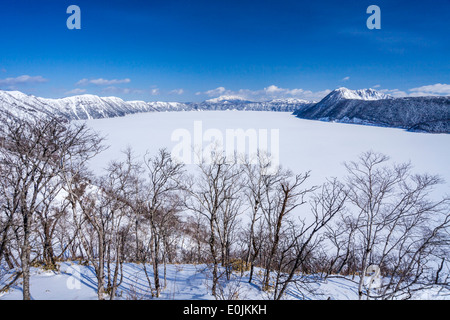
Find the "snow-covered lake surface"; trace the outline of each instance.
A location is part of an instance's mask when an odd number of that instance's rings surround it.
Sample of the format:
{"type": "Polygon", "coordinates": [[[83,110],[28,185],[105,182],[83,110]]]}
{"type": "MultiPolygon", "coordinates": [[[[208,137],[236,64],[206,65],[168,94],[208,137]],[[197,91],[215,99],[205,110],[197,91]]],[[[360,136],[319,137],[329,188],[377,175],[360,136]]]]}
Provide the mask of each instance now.
{"type": "MultiPolygon", "coordinates": [[[[130,145],[137,154],[143,154],[148,150],[150,154],[155,154],[159,148],[166,148],[170,151],[180,142],[171,140],[173,133],[183,130],[189,133],[193,142],[196,135],[195,128],[199,128],[198,123],[201,123],[201,133],[206,134],[210,128],[221,132],[225,139],[227,130],[243,129],[258,132],[265,129],[268,134],[267,142],[271,143],[271,132],[279,130],[279,161],[282,166],[290,169],[296,173],[300,173],[311,170],[310,184],[321,184],[329,177],[342,177],[345,173],[343,162],[355,160],[363,152],[371,150],[389,155],[392,161],[399,162],[411,161],[415,172],[422,173],[438,174],[447,182],[438,188],[436,194],[450,194],[450,134],[440,134],[414,133],[399,129],[339,123],[333,123],[300,119],[286,112],[238,111],[192,111],[184,112],[143,113],[108,119],[88,120],[87,125],[107,137],[106,144],[111,147],[91,161],[91,168],[98,173],[110,160],[120,158],[122,150],[130,145]]],[[[258,135],[260,139],[265,137],[258,135]]]]}

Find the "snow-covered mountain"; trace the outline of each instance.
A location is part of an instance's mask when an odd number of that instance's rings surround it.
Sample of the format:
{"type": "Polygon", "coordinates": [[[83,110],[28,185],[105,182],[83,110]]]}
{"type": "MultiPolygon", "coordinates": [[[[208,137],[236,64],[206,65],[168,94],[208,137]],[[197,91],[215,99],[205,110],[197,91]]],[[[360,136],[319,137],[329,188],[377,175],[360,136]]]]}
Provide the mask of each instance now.
{"type": "Polygon", "coordinates": [[[61,116],[70,120],[104,118],[120,116],[133,113],[156,111],[152,106],[144,102],[126,102],[119,98],[115,97],[100,97],[93,95],[82,95],[58,99],[51,99],[36,97],[32,95],[27,95],[18,91],[0,91],[0,111],[6,111],[15,116],[21,117],[47,115],[61,116]]]}
{"type": "Polygon", "coordinates": [[[395,98],[372,89],[352,90],[340,88],[333,91],[317,103],[299,99],[278,99],[256,102],[247,100],[237,96],[223,96],[196,103],[165,102],[125,101],[117,97],[101,97],[87,94],[57,99],[42,98],[16,91],[0,91],[0,113],[5,112],[18,117],[43,116],[53,115],[63,117],[70,120],[79,120],[117,117],[137,113],[148,112],[220,110],[280,111],[285,112],[293,112],[299,118],[399,127],[417,131],[450,133],[450,97],[419,97],[395,98]]]}
{"type": "Polygon", "coordinates": [[[342,87],[332,91],[319,102],[315,105],[315,109],[325,110],[333,106],[342,101],[347,100],[370,100],[393,99],[393,97],[377,91],[373,89],[368,89],[352,90],[342,87]]]}
{"type": "Polygon", "coordinates": [[[365,124],[403,128],[412,131],[419,131],[439,133],[450,133],[450,97],[439,97],[435,96],[425,97],[413,97],[395,98],[376,91],[372,89],[357,90],[355,91],[344,88],[340,88],[333,91],[319,102],[293,112],[298,118],[365,124]]]}
{"type": "Polygon", "coordinates": [[[312,104],[312,102],[299,99],[276,99],[268,101],[258,101],[260,102],[249,101],[241,98],[239,99],[228,99],[231,97],[226,97],[211,99],[198,103],[190,103],[191,110],[234,110],[257,111],[269,111],[292,112],[303,108],[312,104]]]}
{"type": "Polygon", "coordinates": [[[340,87],[342,88],[335,89],[324,98],[323,98],[321,102],[336,102],[340,100],[346,99],[367,100],[393,99],[393,97],[380,92],[370,88],[369,89],[351,90],[344,87],[340,87]]]}
{"type": "Polygon", "coordinates": [[[100,97],[93,95],[81,95],[59,99],[51,99],[37,98],[54,110],[61,113],[70,119],[88,119],[107,118],[121,116],[128,114],[140,112],[148,112],[156,110],[146,103],[142,103],[135,101],[130,103],[116,97],[100,97]]]}
{"type": "Polygon", "coordinates": [[[22,118],[34,116],[58,115],[58,112],[38,99],[37,97],[27,95],[21,92],[17,91],[4,91],[0,90],[0,112],[7,112],[7,113],[17,117],[22,118]]]}
{"type": "Polygon", "coordinates": [[[240,103],[251,102],[239,96],[237,96],[223,95],[216,98],[209,99],[204,102],[209,103],[231,103],[229,104],[236,103],[240,103]]]}
{"type": "Polygon", "coordinates": [[[64,117],[70,120],[79,120],[105,118],[115,117],[142,112],[188,111],[189,110],[228,110],[232,109],[241,110],[268,111],[283,111],[292,112],[311,103],[307,101],[296,99],[289,99],[285,100],[281,99],[264,102],[256,102],[248,101],[242,98],[233,96],[224,96],[198,103],[163,102],[125,101],[117,97],[101,97],[87,94],[57,99],[40,98],[17,91],[4,91],[0,90],[0,111],[5,110],[16,116],[22,117],[34,115],[56,115],[64,117]]]}

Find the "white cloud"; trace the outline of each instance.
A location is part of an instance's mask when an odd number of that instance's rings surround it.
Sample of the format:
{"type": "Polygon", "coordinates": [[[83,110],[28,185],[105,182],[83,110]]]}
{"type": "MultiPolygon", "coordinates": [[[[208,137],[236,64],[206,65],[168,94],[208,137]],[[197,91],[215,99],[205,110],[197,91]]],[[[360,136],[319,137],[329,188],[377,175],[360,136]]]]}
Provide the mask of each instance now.
{"type": "Polygon", "coordinates": [[[85,85],[89,84],[89,79],[84,78],[84,79],[79,80],[76,84],[77,86],[81,85],[85,85]]]}
{"type": "MultiPolygon", "coordinates": [[[[204,94],[208,96],[213,97],[219,96],[225,94],[225,93],[227,90],[223,87],[218,87],[218,88],[210,90],[207,91],[202,94],[204,94]]],[[[196,93],[198,94],[198,95],[203,93],[200,92],[196,93]]]]}
{"type": "Polygon", "coordinates": [[[49,81],[41,76],[36,76],[22,75],[14,78],[9,77],[11,78],[0,79],[0,85],[7,85],[12,86],[20,84],[37,83],[41,83],[49,81]]]}
{"type": "MultiPolygon", "coordinates": [[[[445,96],[450,95],[450,84],[445,84],[438,83],[433,85],[429,85],[408,89],[409,93],[398,89],[383,89],[378,91],[383,93],[388,94],[394,97],[403,97],[434,96],[445,96]]],[[[378,86],[374,86],[375,89],[378,86]]]]}
{"type": "Polygon", "coordinates": [[[170,91],[169,94],[172,94],[181,95],[185,92],[184,91],[181,87],[180,89],[175,89],[170,91]]]}
{"type": "Polygon", "coordinates": [[[308,90],[306,90],[299,88],[290,89],[286,88],[282,88],[272,85],[264,89],[265,95],[271,98],[296,98],[310,100],[319,100],[328,94],[332,90],[326,90],[315,92],[308,90]]]}
{"type": "Polygon", "coordinates": [[[270,85],[269,87],[263,89],[269,95],[277,95],[283,92],[285,90],[274,85],[270,85]]]}
{"type": "Polygon", "coordinates": [[[101,91],[103,93],[116,95],[114,94],[140,94],[144,93],[144,90],[129,88],[124,88],[112,86],[108,86],[110,87],[103,88],[101,91]]]}
{"type": "Polygon", "coordinates": [[[397,98],[400,97],[405,97],[409,95],[404,91],[402,91],[398,89],[384,89],[380,90],[376,90],[382,93],[384,93],[392,96],[397,98]]]}
{"type": "Polygon", "coordinates": [[[86,89],[76,88],[72,90],[66,92],[66,94],[82,94],[86,92],[86,89]]]}
{"type": "Polygon", "coordinates": [[[342,79],[340,80],[343,81],[347,81],[351,78],[348,76],[347,76],[342,79]]]}
{"type": "Polygon", "coordinates": [[[315,92],[298,88],[290,89],[286,88],[282,88],[275,85],[271,85],[260,90],[240,89],[236,91],[232,90],[225,89],[224,87],[221,87],[203,92],[197,92],[196,95],[205,95],[211,97],[217,97],[222,95],[233,96],[238,96],[245,99],[255,101],[259,101],[270,100],[280,98],[296,98],[308,100],[320,100],[330,92],[330,90],[326,90],[315,92]]]}
{"type": "Polygon", "coordinates": [[[440,95],[450,95],[450,84],[444,84],[439,83],[432,85],[428,85],[410,89],[408,90],[411,92],[410,96],[419,96],[440,95]]]}
{"type": "Polygon", "coordinates": [[[99,85],[113,85],[118,84],[129,83],[132,81],[128,78],[122,79],[112,79],[110,80],[101,78],[95,79],[89,79],[85,78],[80,80],[76,83],[77,86],[81,86],[90,84],[99,85]]]}
{"type": "Polygon", "coordinates": [[[151,94],[154,95],[159,95],[160,94],[160,90],[158,88],[155,88],[151,89],[151,94]]]}

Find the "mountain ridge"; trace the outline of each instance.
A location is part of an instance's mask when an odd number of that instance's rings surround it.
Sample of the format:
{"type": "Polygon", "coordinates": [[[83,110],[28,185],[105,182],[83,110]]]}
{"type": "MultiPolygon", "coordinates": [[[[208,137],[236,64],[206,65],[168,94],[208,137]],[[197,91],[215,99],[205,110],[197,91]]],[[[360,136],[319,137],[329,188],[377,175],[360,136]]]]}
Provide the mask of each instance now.
{"type": "Polygon", "coordinates": [[[313,102],[295,98],[277,99],[266,101],[250,101],[238,96],[222,96],[200,102],[165,102],[161,101],[147,102],[138,100],[126,101],[115,96],[104,97],[88,94],[79,95],[56,99],[38,97],[17,91],[6,91],[0,90],[0,112],[7,113],[17,117],[46,116],[50,115],[63,117],[69,120],[79,120],[96,119],[125,116],[129,114],[148,112],[224,110],[268,111],[291,112],[297,117],[305,119],[361,124],[403,128],[407,130],[437,133],[450,133],[450,96],[411,97],[395,98],[373,89],[352,90],[342,87],[334,90],[318,102],[313,102]]]}
{"type": "Polygon", "coordinates": [[[295,116],[305,119],[371,125],[400,128],[412,131],[434,133],[450,133],[450,96],[434,96],[412,97],[404,97],[396,98],[389,96],[376,95],[368,99],[363,99],[344,97],[335,100],[337,93],[333,91],[319,102],[301,109],[294,112],[295,116]]]}
{"type": "Polygon", "coordinates": [[[117,97],[104,97],[88,94],[78,95],[56,99],[38,97],[31,95],[27,95],[19,91],[6,91],[0,90],[0,110],[6,110],[16,116],[24,116],[41,113],[58,115],[66,118],[70,120],[82,120],[114,117],[143,112],[185,111],[196,110],[243,110],[266,111],[281,111],[292,112],[305,105],[309,105],[311,102],[304,100],[276,99],[272,101],[256,102],[243,99],[234,99],[237,97],[225,97],[212,99],[201,102],[165,102],[161,101],[147,102],[138,100],[126,101],[117,97]]]}

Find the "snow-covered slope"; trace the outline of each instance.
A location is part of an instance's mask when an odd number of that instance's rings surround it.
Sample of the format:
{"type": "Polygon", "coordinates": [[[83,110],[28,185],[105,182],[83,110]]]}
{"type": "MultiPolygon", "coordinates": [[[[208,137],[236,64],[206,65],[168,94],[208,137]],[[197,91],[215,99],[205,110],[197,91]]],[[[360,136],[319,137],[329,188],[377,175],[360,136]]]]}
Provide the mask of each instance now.
{"type": "Polygon", "coordinates": [[[332,92],[319,102],[293,112],[298,118],[355,123],[404,128],[408,130],[438,133],[450,133],[450,97],[416,97],[394,98],[371,89],[353,91],[344,88],[340,88],[332,92]]]}
{"type": "Polygon", "coordinates": [[[52,107],[56,112],[60,112],[70,119],[88,119],[107,118],[126,115],[138,112],[146,112],[155,111],[152,107],[144,102],[136,102],[130,103],[116,97],[100,97],[93,95],[80,95],[59,99],[51,99],[37,98],[42,102],[52,107]]]}
{"type": "Polygon", "coordinates": [[[258,102],[250,101],[240,98],[225,96],[227,97],[220,97],[216,99],[210,99],[200,103],[190,103],[189,105],[192,110],[228,110],[251,111],[269,111],[292,112],[303,108],[312,104],[312,102],[299,99],[276,99],[268,101],[260,101],[258,102]]]}
{"type": "Polygon", "coordinates": [[[191,110],[191,107],[184,103],[176,102],[167,102],[157,101],[155,102],[148,102],[148,106],[149,105],[156,111],[162,112],[167,111],[186,111],[191,110]]]}
{"type": "MultiPolygon", "coordinates": [[[[156,300],[215,300],[208,287],[211,281],[211,276],[207,265],[179,264],[167,264],[167,284],[163,289],[159,298],[153,297],[147,281],[147,277],[153,277],[152,265],[147,265],[148,275],[141,264],[129,263],[123,263],[123,269],[124,277],[117,290],[118,295],[117,300],[131,300],[152,299],[156,304],[156,300]]],[[[35,267],[31,268],[31,293],[34,300],[96,300],[98,296],[96,291],[97,280],[92,267],[68,261],[59,263],[60,271],[56,272],[43,270],[35,267]]],[[[292,284],[283,299],[288,300],[358,300],[357,284],[351,277],[331,276],[325,280],[315,276],[315,283],[309,283],[310,290],[306,295],[300,294],[296,285],[292,284]]],[[[242,276],[234,272],[227,284],[226,290],[234,290],[240,300],[265,300],[270,299],[270,292],[259,290],[260,282],[253,277],[253,283],[249,283],[249,272],[245,272],[242,276]]],[[[426,300],[446,300],[450,298],[448,289],[442,289],[437,286],[415,292],[411,299],[426,300]]],[[[8,292],[0,293],[0,300],[22,300],[22,286],[16,284],[8,292]]],[[[167,313],[166,305],[160,306],[153,304],[153,308],[167,313]]],[[[255,273],[264,272],[261,268],[256,268],[255,273]]]]}
{"type": "Polygon", "coordinates": [[[236,103],[249,102],[249,101],[239,96],[225,95],[223,95],[216,98],[209,99],[204,102],[209,103],[236,103]]]}
{"type": "Polygon", "coordinates": [[[314,110],[324,110],[334,106],[339,103],[343,101],[350,100],[360,100],[369,101],[385,99],[393,99],[393,97],[382,93],[372,89],[368,89],[352,90],[342,87],[332,91],[314,106],[314,110]]]}
{"type": "Polygon", "coordinates": [[[340,100],[346,99],[367,100],[393,99],[393,97],[377,91],[370,88],[368,89],[352,90],[342,87],[334,90],[325,97],[321,102],[336,102],[340,100]]]}
{"type": "Polygon", "coordinates": [[[20,118],[24,118],[33,116],[48,115],[57,115],[58,113],[50,106],[40,100],[36,97],[27,95],[21,92],[17,91],[4,91],[0,90],[0,112],[5,111],[12,115],[20,118]]]}
{"type": "Polygon", "coordinates": [[[301,118],[377,125],[404,128],[417,131],[444,133],[450,133],[450,97],[419,97],[395,98],[372,89],[352,90],[340,88],[333,91],[317,103],[299,99],[277,99],[257,102],[249,101],[237,96],[223,96],[196,103],[165,102],[125,101],[117,97],[101,97],[87,94],[59,99],[50,99],[37,97],[17,91],[0,91],[0,113],[6,112],[18,117],[43,116],[51,115],[64,117],[70,120],[80,120],[119,117],[129,114],[148,112],[219,110],[271,111],[292,112],[301,118]]]}
{"type": "Polygon", "coordinates": [[[143,112],[187,111],[190,110],[228,110],[232,109],[243,110],[266,111],[283,111],[292,112],[311,103],[307,101],[296,99],[289,99],[285,100],[281,99],[265,102],[256,102],[248,101],[239,97],[229,96],[224,96],[198,103],[163,102],[125,101],[117,97],[103,97],[87,94],[57,99],[40,98],[17,91],[4,91],[0,90],[0,111],[5,110],[16,116],[20,117],[39,114],[48,115],[55,115],[62,116],[71,120],[78,120],[108,118],[143,112]]]}
{"type": "Polygon", "coordinates": [[[61,116],[73,120],[105,118],[120,116],[141,112],[157,111],[152,106],[145,102],[137,102],[139,101],[128,102],[116,97],[100,97],[93,95],[82,95],[58,99],[51,99],[36,97],[32,95],[27,95],[18,91],[0,91],[0,111],[6,111],[17,117],[22,117],[34,115],[48,115],[61,116]]]}

